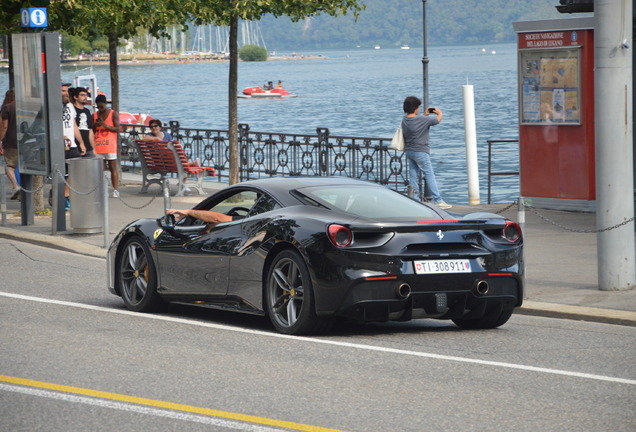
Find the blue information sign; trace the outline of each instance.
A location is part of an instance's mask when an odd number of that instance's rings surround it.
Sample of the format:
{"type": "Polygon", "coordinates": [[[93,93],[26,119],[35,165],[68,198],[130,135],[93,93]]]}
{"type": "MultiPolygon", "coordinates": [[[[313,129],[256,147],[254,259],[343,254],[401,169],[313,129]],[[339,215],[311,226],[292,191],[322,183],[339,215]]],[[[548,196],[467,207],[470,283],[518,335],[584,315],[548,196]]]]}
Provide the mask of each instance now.
{"type": "Polygon", "coordinates": [[[48,27],[48,17],[47,8],[21,8],[20,12],[21,20],[21,27],[39,28],[48,27]]]}

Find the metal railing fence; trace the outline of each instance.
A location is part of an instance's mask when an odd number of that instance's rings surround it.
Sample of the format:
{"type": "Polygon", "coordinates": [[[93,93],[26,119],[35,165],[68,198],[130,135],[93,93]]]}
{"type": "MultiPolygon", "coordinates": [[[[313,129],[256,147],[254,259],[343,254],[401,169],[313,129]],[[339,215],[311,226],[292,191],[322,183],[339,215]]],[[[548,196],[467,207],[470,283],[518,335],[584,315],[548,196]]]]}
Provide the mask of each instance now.
{"type": "MultiPolygon", "coordinates": [[[[239,156],[240,164],[239,177],[241,181],[277,176],[345,176],[383,184],[395,190],[406,193],[408,184],[406,160],[402,153],[388,148],[392,138],[353,137],[331,135],[327,128],[318,128],[315,134],[300,134],[251,131],[248,124],[239,124],[239,156]]],[[[199,158],[202,166],[214,167],[217,173],[216,181],[227,182],[229,178],[229,139],[227,130],[183,128],[175,121],[171,121],[169,129],[173,137],[181,143],[189,160],[199,158]]],[[[148,125],[122,125],[122,162],[135,171],[139,166],[138,157],[127,143],[149,132],[148,125]]]]}
{"type": "Polygon", "coordinates": [[[491,204],[492,177],[499,176],[503,176],[518,175],[521,173],[518,171],[501,171],[497,172],[493,171],[492,166],[492,150],[493,144],[504,143],[517,143],[520,141],[517,139],[513,140],[509,139],[507,140],[487,140],[488,148],[488,169],[487,176],[488,180],[487,197],[487,203],[491,204]]]}
{"type": "MultiPolygon", "coordinates": [[[[382,184],[403,193],[408,193],[408,163],[403,153],[389,148],[391,138],[341,136],[331,135],[328,128],[317,128],[315,134],[303,134],[251,131],[248,124],[239,124],[239,177],[241,181],[277,176],[344,176],[382,184]]],[[[217,182],[228,182],[230,162],[228,131],[216,129],[182,128],[178,121],[171,121],[168,128],[174,138],[181,143],[189,160],[200,159],[201,165],[215,168],[217,182]]],[[[150,132],[147,125],[127,125],[122,125],[122,162],[133,170],[139,169],[139,158],[127,142],[150,132]]],[[[492,176],[519,175],[519,171],[492,171],[492,146],[497,143],[515,143],[519,140],[488,140],[488,204],[491,204],[492,176]]],[[[424,183],[420,181],[419,188],[420,196],[424,196],[424,183]]]]}

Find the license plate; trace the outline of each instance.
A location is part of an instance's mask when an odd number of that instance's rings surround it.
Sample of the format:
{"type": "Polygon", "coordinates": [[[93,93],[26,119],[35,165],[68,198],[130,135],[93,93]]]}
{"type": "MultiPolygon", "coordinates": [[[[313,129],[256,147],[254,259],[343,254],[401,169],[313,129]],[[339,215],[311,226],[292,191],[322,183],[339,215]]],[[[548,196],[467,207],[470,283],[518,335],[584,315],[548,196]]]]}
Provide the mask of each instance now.
{"type": "Polygon", "coordinates": [[[414,266],[416,274],[433,274],[456,273],[471,273],[471,267],[469,259],[445,259],[443,260],[436,260],[414,261],[414,266]]]}

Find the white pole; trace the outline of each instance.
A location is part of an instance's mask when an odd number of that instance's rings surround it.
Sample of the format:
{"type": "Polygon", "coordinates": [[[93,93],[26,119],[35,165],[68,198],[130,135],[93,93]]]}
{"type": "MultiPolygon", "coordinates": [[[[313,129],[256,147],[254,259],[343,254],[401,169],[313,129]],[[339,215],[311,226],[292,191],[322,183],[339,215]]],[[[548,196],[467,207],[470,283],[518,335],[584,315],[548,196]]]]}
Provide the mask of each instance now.
{"type": "Polygon", "coordinates": [[[103,221],[104,243],[104,248],[108,250],[109,244],[109,230],[110,232],[109,223],[109,212],[108,189],[108,181],[107,177],[104,172],[101,177],[102,194],[103,206],[103,221]]]}
{"type": "Polygon", "coordinates": [[[464,118],[465,122],[466,155],[467,161],[468,183],[469,205],[480,205],[479,176],[477,154],[476,132],[474,102],[474,91],[472,85],[463,85],[464,118]]]}
{"type": "Polygon", "coordinates": [[[164,176],[163,179],[162,184],[163,192],[164,208],[164,212],[168,209],[172,208],[171,207],[171,203],[169,187],[169,180],[167,176],[164,176]]]}
{"type": "Polygon", "coordinates": [[[634,231],[634,182],[633,149],[632,36],[633,0],[596,0],[594,6],[595,29],[594,34],[595,61],[594,84],[596,176],[597,229],[602,230],[597,235],[598,275],[599,290],[627,290],[636,287],[636,259],[634,231]]]}

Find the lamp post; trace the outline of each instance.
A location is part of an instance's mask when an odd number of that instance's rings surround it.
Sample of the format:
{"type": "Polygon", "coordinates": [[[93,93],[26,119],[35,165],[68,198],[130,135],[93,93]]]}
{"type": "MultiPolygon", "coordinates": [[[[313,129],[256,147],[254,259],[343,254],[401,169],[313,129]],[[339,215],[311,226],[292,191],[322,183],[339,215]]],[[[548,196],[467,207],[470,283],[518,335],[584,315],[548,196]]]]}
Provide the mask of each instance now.
{"type": "Polygon", "coordinates": [[[423,68],[423,92],[422,107],[425,109],[428,105],[428,66],[429,60],[427,56],[427,41],[426,18],[426,4],[427,0],[422,0],[423,6],[423,56],[422,60],[423,68]]]}
{"type": "MultiPolygon", "coordinates": [[[[427,56],[427,42],[426,19],[426,0],[422,0],[423,6],[423,56],[422,60],[423,68],[423,87],[422,110],[426,109],[429,105],[428,90],[428,66],[429,60],[427,56]]],[[[427,183],[422,180],[419,181],[423,183],[424,196],[426,199],[430,199],[432,195],[429,188],[427,183]]],[[[420,194],[422,190],[422,186],[420,190],[420,194]]]]}

